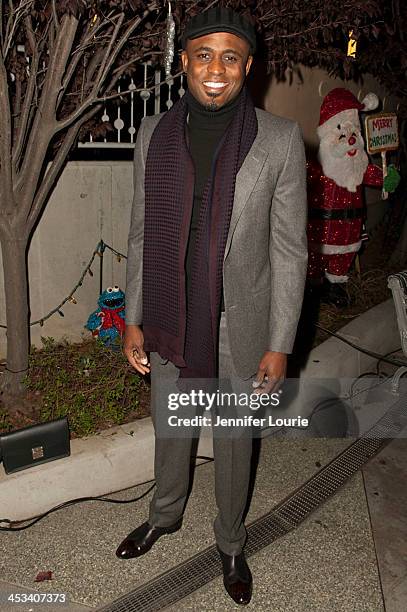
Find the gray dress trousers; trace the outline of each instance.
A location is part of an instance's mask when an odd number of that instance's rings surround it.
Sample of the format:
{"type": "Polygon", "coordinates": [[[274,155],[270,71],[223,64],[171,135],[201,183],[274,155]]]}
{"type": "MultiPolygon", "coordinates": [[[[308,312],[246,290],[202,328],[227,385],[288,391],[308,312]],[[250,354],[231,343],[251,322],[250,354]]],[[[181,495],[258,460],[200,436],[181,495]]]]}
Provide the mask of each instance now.
{"type": "MultiPolygon", "coordinates": [[[[152,418],[156,434],[155,439],[155,464],[154,469],[156,484],[155,493],[150,503],[149,525],[165,527],[172,525],[182,517],[186,501],[190,475],[190,459],[193,436],[181,438],[157,437],[157,415],[159,410],[166,410],[167,406],[160,406],[163,401],[163,389],[173,388],[179,375],[179,369],[170,362],[161,358],[157,353],[151,353],[151,406],[152,418]]],[[[246,531],[242,519],[247,499],[250,475],[250,468],[252,449],[252,438],[246,428],[245,435],[235,434],[231,436],[224,434],[213,436],[215,471],[215,494],[218,511],[214,524],[214,531],[217,545],[225,554],[234,555],[240,553],[246,540],[246,531]]],[[[250,380],[243,380],[237,376],[232,362],[226,326],[226,314],[222,313],[219,332],[219,378],[229,378],[233,380],[233,391],[249,393],[253,391],[250,380]]]]}

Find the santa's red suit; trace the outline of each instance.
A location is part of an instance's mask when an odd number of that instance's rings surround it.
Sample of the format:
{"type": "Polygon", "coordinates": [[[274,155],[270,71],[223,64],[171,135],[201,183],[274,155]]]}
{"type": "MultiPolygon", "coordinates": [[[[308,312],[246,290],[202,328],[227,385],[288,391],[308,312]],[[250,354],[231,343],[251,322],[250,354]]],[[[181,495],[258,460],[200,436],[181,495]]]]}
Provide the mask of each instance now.
{"type": "Polygon", "coordinates": [[[362,194],[362,185],[381,187],[383,180],[382,169],[372,164],[368,165],[364,175],[362,184],[357,187],[355,193],[336,184],[334,180],[324,175],[320,163],[315,160],[307,163],[308,177],[308,203],[309,207],[308,238],[309,254],[308,273],[309,279],[321,279],[325,277],[332,282],[346,282],[348,278],[347,274],[354,258],[361,245],[361,232],[365,215],[365,211],[362,194]]]}
{"type": "Polygon", "coordinates": [[[383,181],[382,169],[370,164],[364,148],[364,143],[360,126],[359,111],[374,109],[379,101],[374,94],[368,94],[361,103],[348,89],[335,88],[324,98],[320,111],[320,118],[317,132],[319,139],[318,160],[308,162],[308,192],[309,220],[307,229],[309,250],[308,276],[311,281],[326,279],[331,283],[337,285],[347,282],[349,269],[355,256],[361,245],[361,231],[365,215],[362,194],[362,185],[381,186],[383,181]]]}

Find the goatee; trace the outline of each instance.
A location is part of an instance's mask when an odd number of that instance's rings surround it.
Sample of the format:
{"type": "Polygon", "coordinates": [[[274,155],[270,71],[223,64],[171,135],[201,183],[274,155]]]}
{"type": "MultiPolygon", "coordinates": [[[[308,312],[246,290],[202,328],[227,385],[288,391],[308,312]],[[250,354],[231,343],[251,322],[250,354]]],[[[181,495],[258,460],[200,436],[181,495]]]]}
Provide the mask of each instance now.
{"type": "Polygon", "coordinates": [[[205,105],[205,109],[212,112],[218,110],[219,107],[215,99],[220,94],[214,93],[216,94],[212,94],[208,93],[207,95],[212,98],[210,102],[205,105]]]}
{"type": "Polygon", "coordinates": [[[218,110],[218,106],[214,99],[211,102],[205,105],[205,109],[208,111],[214,111],[218,110]]]}

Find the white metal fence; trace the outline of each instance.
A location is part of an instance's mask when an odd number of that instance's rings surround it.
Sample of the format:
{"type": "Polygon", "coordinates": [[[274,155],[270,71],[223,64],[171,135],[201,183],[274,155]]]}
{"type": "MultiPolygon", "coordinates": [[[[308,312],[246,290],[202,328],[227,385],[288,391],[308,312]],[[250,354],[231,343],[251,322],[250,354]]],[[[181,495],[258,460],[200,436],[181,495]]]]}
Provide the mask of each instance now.
{"type": "Polygon", "coordinates": [[[140,122],[144,116],[157,114],[170,109],[174,103],[185,94],[184,83],[184,74],[165,80],[164,70],[152,66],[150,62],[145,62],[140,66],[140,70],[132,77],[122,77],[118,86],[118,91],[128,92],[123,97],[108,101],[100,115],[100,123],[109,123],[109,129],[104,136],[98,138],[89,133],[82,142],[78,143],[79,147],[108,148],[133,147],[140,122]],[[143,83],[140,92],[140,86],[135,83],[143,83]]]}

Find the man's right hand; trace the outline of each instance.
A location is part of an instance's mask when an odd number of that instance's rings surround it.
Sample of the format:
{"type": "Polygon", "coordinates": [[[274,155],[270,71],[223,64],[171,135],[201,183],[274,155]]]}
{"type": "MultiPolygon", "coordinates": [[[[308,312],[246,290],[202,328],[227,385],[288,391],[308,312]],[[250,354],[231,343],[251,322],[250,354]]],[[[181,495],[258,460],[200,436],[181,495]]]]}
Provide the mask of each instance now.
{"type": "Polygon", "coordinates": [[[131,366],[143,375],[150,372],[150,364],[143,348],[144,342],[144,336],[140,327],[136,325],[126,325],[123,346],[123,351],[131,366]]]}

